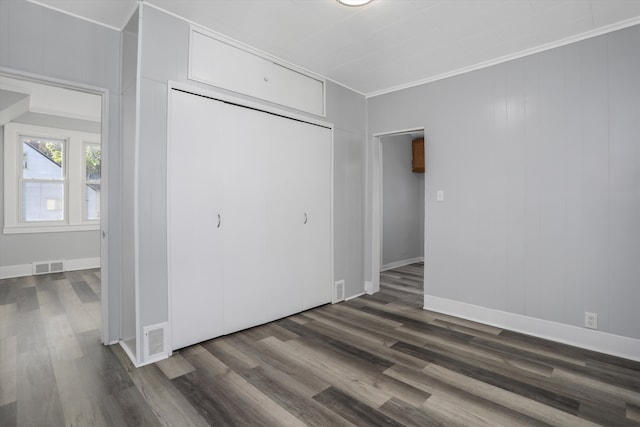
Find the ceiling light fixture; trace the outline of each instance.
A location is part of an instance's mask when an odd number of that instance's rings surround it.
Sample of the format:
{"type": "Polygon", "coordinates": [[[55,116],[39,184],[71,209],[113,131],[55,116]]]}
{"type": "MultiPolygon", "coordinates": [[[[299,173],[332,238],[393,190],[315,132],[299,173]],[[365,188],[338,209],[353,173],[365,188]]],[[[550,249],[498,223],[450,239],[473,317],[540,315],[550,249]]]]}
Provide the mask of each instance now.
{"type": "Polygon", "coordinates": [[[337,0],[337,2],[343,5],[348,6],[363,6],[369,3],[374,0],[337,0]]]}

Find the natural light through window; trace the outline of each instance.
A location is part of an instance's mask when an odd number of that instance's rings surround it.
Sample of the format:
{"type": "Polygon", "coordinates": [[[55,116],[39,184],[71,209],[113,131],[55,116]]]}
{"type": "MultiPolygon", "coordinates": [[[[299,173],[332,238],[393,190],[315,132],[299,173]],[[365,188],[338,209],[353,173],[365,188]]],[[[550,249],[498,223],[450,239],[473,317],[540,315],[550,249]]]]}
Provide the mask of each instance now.
{"type": "Polygon", "coordinates": [[[38,221],[64,221],[64,156],[65,140],[51,139],[42,139],[31,136],[19,136],[22,143],[22,179],[20,193],[21,220],[25,222],[38,221]]]}
{"type": "Polygon", "coordinates": [[[21,233],[98,230],[100,218],[101,157],[100,134],[13,122],[5,125],[4,140],[4,233],[21,233]]]}
{"type": "Polygon", "coordinates": [[[85,183],[84,187],[85,195],[85,207],[84,211],[86,220],[100,220],[100,196],[101,174],[101,149],[100,145],[91,143],[85,143],[84,148],[85,170],[85,183]]]}

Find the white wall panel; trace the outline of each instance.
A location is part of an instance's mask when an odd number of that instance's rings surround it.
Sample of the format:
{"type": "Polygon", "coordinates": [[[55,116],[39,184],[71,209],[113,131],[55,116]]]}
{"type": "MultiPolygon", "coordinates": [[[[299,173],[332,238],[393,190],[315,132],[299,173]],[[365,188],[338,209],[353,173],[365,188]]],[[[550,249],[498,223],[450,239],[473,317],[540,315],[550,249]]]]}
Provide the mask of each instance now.
{"type": "Polygon", "coordinates": [[[640,339],[640,315],[634,304],[640,297],[637,285],[640,280],[640,232],[636,222],[640,214],[640,150],[637,140],[640,129],[640,63],[638,56],[640,27],[636,26],[481,70],[417,87],[368,99],[368,121],[371,134],[393,131],[417,123],[425,128],[428,177],[426,188],[426,300],[429,295],[582,327],[585,311],[598,312],[600,331],[640,339]],[[445,202],[435,202],[435,190],[445,189],[445,202]]]}
{"type": "Polygon", "coordinates": [[[638,224],[640,213],[640,58],[637,54],[640,48],[640,27],[634,27],[611,35],[608,49],[610,93],[609,104],[609,221],[610,232],[608,244],[609,250],[608,299],[613,306],[610,312],[611,328],[629,336],[640,336],[640,311],[637,306],[640,296],[640,231],[638,224]]]}
{"type": "Polygon", "coordinates": [[[301,72],[288,68],[275,62],[217,39],[194,28],[191,31],[189,62],[189,78],[218,87],[280,104],[318,115],[324,115],[324,82],[318,79],[306,75],[301,72]]]}

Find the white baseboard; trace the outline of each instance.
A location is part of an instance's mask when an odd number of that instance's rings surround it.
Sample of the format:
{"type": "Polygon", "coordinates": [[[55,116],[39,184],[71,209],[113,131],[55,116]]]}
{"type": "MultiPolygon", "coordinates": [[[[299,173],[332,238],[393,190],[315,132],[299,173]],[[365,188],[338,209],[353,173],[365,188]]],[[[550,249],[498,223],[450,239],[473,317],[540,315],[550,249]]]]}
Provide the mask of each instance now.
{"type": "MultiPolygon", "coordinates": [[[[29,263],[29,264],[14,265],[8,266],[0,266],[0,279],[14,278],[18,277],[31,276],[33,272],[33,264],[29,263]]],[[[64,260],[64,271],[72,271],[96,268],[100,268],[100,257],[94,258],[74,259],[68,260],[64,260]]]]}
{"type": "Polygon", "coordinates": [[[64,263],[65,271],[73,271],[89,269],[100,268],[100,264],[101,260],[99,256],[95,258],[76,259],[70,260],[65,260],[64,263]]]}
{"type": "Polygon", "coordinates": [[[364,287],[365,293],[371,295],[374,293],[373,290],[373,283],[370,281],[365,281],[364,283],[364,287]]]}
{"type": "Polygon", "coordinates": [[[22,265],[0,266],[0,279],[14,278],[17,277],[32,276],[32,264],[24,264],[22,265]]]}
{"type": "Polygon", "coordinates": [[[391,263],[385,264],[381,266],[381,272],[384,271],[404,266],[419,262],[424,262],[424,257],[417,257],[411,259],[396,261],[391,263]]]}
{"type": "Polygon", "coordinates": [[[608,333],[526,316],[483,307],[433,296],[425,295],[424,309],[450,315],[485,324],[563,343],[587,349],[633,360],[640,361],[640,340],[608,333]]]}
{"type": "Polygon", "coordinates": [[[361,293],[351,296],[347,298],[345,298],[345,301],[349,301],[351,300],[359,297],[365,295],[365,292],[361,292],[361,293]]]}

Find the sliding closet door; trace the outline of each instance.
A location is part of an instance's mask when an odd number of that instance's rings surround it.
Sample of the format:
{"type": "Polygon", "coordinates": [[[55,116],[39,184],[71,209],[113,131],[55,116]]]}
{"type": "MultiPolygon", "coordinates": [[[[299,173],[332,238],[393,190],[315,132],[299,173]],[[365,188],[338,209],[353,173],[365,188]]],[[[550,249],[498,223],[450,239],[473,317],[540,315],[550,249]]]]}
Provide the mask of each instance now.
{"type": "Polygon", "coordinates": [[[331,222],[332,218],[331,205],[331,150],[332,136],[330,130],[322,127],[307,125],[301,143],[304,148],[301,154],[305,165],[304,172],[299,172],[304,178],[304,187],[300,194],[300,202],[304,209],[307,220],[303,230],[304,236],[304,250],[302,251],[303,285],[303,310],[331,302],[332,298],[331,255],[331,222]]]}
{"type": "Polygon", "coordinates": [[[168,215],[170,297],[172,333],[172,348],[176,349],[218,336],[261,324],[331,301],[331,129],[248,108],[174,90],[171,95],[170,131],[168,153],[169,200],[168,215]]]}
{"type": "Polygon", "coordinates": [[[270,321],[271,302],[277,291],[268,287],[266,278],[270,257],[270,251],[266,241],[269,226],[266,216],[266,206],[272,196],[266,182],[267,170],[265,159],[270,148],[270,141],[265,131],[268,126],[269,115],[251,109],[225,104],[224,124],[229,130],[229,136],[225,143],[227,147],[227,156],[225,160],[225,189],[224,193],[225,209],[225,248],[224,252],[225,278],[224,304],[225,308],[225,334],[270,321]]]}
{"type": "Polygon", "coordinates": [[[168,147],[168,249],[172,342],[172,348],[176,349],[223,334],[223,238],[222,233],[225,217],[223,210],[224,167],[225,163],[224,125],[223,103],[173,90],[171,94],[168,147]]]}
{"type": "Polygon", "coordinates": [[[229,170],[225,181],[233,184],[232,193],[225,198],[225,210],[229,219],[225,228],[225,332],[231,332],[274,320],[331,301],[330,229],[331,133],[329,129],[275,115],[230,105],[227,123],[245,123],[230,151],[234,153],[227,164],[234,164],[233,158],[245,159],[242,169],[229,170]],[[234,222],[236,218],[242,218],[238,224],[234,222]]]}
{"type": "Polygon", "coordinates": [[[270,222],[282,228],[283,232],[273,236],[274,247],[278,247],[279,262],[274,264],[280,269],[274,277],[285,277],[289,280],[290,293],[298,298],[297,306],[299,311],[327,303],[331,301],[331,187],[331,129],[289,119],[280,118],[274,131],[274,137],[278,142],[278,149],[271,151],[270,163],[273,170],[280,171],[272,175],[280,181],[274,183],[274,187],[278,188],[279,198],[271,207],[270,211],[275,212],[270,222]]]}

